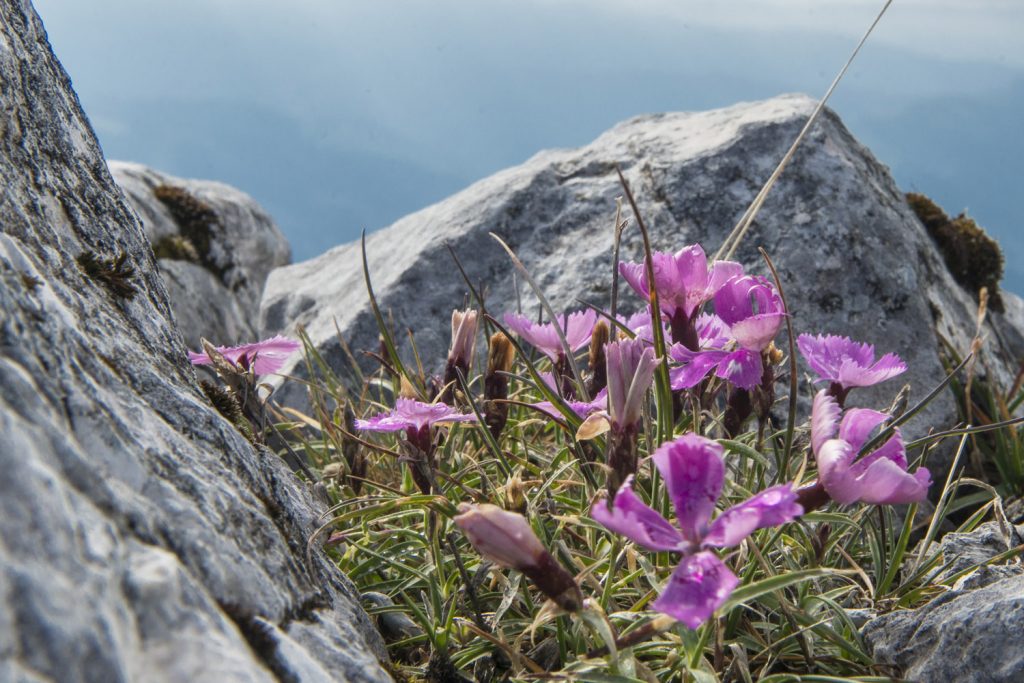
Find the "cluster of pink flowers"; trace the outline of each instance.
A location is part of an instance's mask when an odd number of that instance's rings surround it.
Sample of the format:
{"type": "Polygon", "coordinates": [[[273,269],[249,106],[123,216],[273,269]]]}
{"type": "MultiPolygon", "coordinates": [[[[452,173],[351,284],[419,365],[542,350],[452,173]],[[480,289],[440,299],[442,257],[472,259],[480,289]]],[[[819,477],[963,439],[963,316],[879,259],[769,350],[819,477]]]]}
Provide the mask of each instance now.
{"type": "MultiPolygon", "coordinates": [[[[710,519],[723,485],[724,469],[721,445],[691,433],[662,445],[651,457],[666,483],[677,512],[678,528],[640,500],[633,488],[637,458],[616,460],[616,425],[635,424],[650,387],[656,362],[652,352],[654,311],[649,307],[621,321],[636,337],[629,350],[614,348],[626,342],[608,343],[608,397],[572,406],[581,416],[601,411],[613,418],[609,467],[614,497],[595,504],[590,515],[606,527],[651,550],[677,552],[683,559],[653,607],[695,628],[725,601],[739,581],[711,549],[736,545],[756,529],[788,522],[805,512],[791,484],[772,487],[710,519]]],[[[770,382],[768,351],[787,314],[781,296],[767,278],[744,273],[741,264],[723,261],[709,265],[699,244],[672,253],[654,252],[652,268],[659,306],[656,316],[673,344],[668,349],[671,387],[675,392],[696,388],[712,373],[739,391],[748,392],[770,382]]],[[[873,410],[850,409],[838,425],[842,404],[851,388],[869,386],[901,374],[907,366],[893,353],[875,361],[873,347],[842,337],[800,335],[798,347],[819,381],[831,384],[815,398],[812,419],[812,450],[818,465],[818,490],[837,503],[905,503],[925,499],[931,477],[924,467],[910,474],[899,430],[880,447],[858,460],[858,453],[871,435],[889,416],[873,410]]],[[[539,325],[516,316],[506,316],[508,326],[555,361],[563,359],[563,346],[552,323],[539,325]]],[[[558,322],[572,351],[583,347],[596,320],[590,312],[570,314],[558,322]]],[[[652,300],[646,263],[619,263],[619,273],[642,298],[652,300]]]]}
{"type": "MultiPolygon", "coordinates": [[[[800,335],[796,345],[819,382],[829,383],[814,398],[810,423],[811,449],[817,465],[816,499],[788,483],[770,487],[715,515],[726,472],[723,446],[691,432],[664,443],[650,457],[665,483],[676,512],[675,526],[640,498],[634,486],[639,468],[638,442],[654,376],[663,360],[669,363],[669,385],[674,392],[701,392],[711,374],[727,383],[734,427],[724,420],[727,434],[750,415],[751,395],[761,397],[762,421],[773,399],[773,341],[787,315],[780,293],[767,278],[745,273],[740,263],[722,261],[709,265],[703,248],[693,244],[674,253],[654,252],[650,271],[646,263],[619,263],[620,275],[645,301],[652,302],[651,272],[659,304],[615,322],[629,330],[634,338],[614,338],[594,310],[569,313],[545,324],[511,313],[503,319],[509,329],[550,359],[552,372],[541,380],[581,418],[603,420],[608,437],[608,496],[594,503],[590,515],[605,527],[652,551],[678,553],[680,562],[653,607],[694,629],[709,618],[740,582],[714,550],[736,546],[756,530],[786,523],[825,502],[882,504],[920,501],[926,497],[931,478],[925,467],[909,473],[905,447],[898,428],[872,452],[860,455],[870,438],[891,416],[859,407],[842,411],[849,391],[896,377],[907,367],[894,353],[875,360],[874,347],[834,335],[800,335]],[[593,397],[579,402],[570,356],[589,344],[593,397]],[[654,356],[654,325],[660,325],[671,342],[665,359],[654,356]]],[[[431,403],[398,397],[392,410],[353,423],[360,431],[403,432],[409,460],[417,465],[413,475],[423,492],[430,493],[438,426],[478,420],[441,400],[453,401],[471,366],[477,328],[476,312],[456,312],[452,319],[452,343],[439,399],[431,403]]],[[[523,570],[556,602],[570,611],[581,608],[582,597],[574,580],[545,549],[523,517],[491,506],[463,506],[456,520],[479,551],[499,564],[523,570]]],[[[277,371],[298,343],[279,337],[258,343],[218,349],[224,358],[257,375],[277,371]]],[[[512,352],[493,340],[484,384],[492,388],[483,403],[502,398],[512,352]]],[[[548,401],[533,406],[557,418],[562,414],[548,401]]],[[[496,439],[504,421],[487,419],[496,439]]],[[[211,362],[205,354],[189,354],[195,364],[211,362]]]]}

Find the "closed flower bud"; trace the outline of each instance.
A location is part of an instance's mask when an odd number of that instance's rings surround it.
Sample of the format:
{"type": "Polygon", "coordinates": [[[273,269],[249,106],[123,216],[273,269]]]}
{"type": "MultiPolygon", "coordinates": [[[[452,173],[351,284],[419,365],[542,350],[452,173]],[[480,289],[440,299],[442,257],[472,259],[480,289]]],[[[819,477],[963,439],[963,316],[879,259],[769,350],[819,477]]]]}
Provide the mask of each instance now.
{"type": "Polygon", "coordinates": [[[455,522],[466,535],[473,546],[483,557],[501,566],[518,570],[527,575],[546,596],[566,611],[577,611],[582,608],[583,599],[582,594],[572,575],[562,567],[546,549],[534,533],[525,517],[489,504],[472,505],[463,503],[459,507],[460,514],[455,517],[455,522]]]}
{"type": "Polygon", "coordinates": [[[525,571],[539,565],[540,558],[548,552],[534,533],[528,522],[522,515],[506,511],[494,505],[488,504],[472,505],[464,503],[459,506],[459,514],[454,520],[478,552],[487,559],[507,568],[512,568],[525,571]]]}
{"type": "Polygon", "coordinates": [[[452,341],[448,356],[443,380],[444,388],[440,401],[451,404],[459,389],[459,372],[468,383],[468,375],[474,351],[478,319],[478,313],[474,310],[459,311],[455,310],[452,314],[452,341]]]}
{"type": "Polygon", "coordinates": [[[511,342],[504,334],[499,332],[492,335],[489,341],[487,375],[492,375],[501,372],[510,372],[514,360],[515,350],[511,342]]]}
{"type": "Polygon", "coordinates": [[[607,379],[605,353],[605,345],[610,341],[610,332],[608,324],[603,320],[596,323],[592,332],[588,358],[591,375],[588,391],[592,397],[607,385],[607,379]]]}
{"type": "Polygon", "coordinates": [[[503,430],[507,420],[508,412],[508,405],[502,402],[508,397],[508,378],[505,373],[511,370],[514,359],[515,350],[510,340],[503,333],[494,333],[489,341],[487,368],[484,378],[484,401],[483,410],[486,423],[493,437],[497,439],[503,430]]]}

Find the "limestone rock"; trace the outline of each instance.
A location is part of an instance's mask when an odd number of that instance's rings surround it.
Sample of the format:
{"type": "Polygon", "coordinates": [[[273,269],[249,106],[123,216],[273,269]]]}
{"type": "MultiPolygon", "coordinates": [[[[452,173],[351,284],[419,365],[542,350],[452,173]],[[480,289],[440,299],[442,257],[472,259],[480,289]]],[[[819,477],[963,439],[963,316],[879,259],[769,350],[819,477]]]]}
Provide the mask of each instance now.
{"type": "Polygon", "coordinates": [[[272,269],[291,263],[290,246],[269,214],[250,195],[220,182],[177,178],[137,163],[110,161],[108,165],[114,178],[139,216],[156,253],[178,324],[189,345],[198,349],[200,336],[225,345],[254,341],[258,333],[259,304],[266,279],[272,269]]]}
{"type": "MultiPolygon", "coordinates": [[[[498,233],[518,254],[556,308],[578,308],[577,298],[608,307],[615,200],[623,193],[614,168],[621,167],[634,192],[656,248],[670,251],[700,241],[711,255],[719,247],[804,124],[815,103],[805,96],[789,95],[714,111],[643,116],[619,124],[582,149],[543,151],[520,166],[500,172],[367,238],[369,268],[380,305],[391,312],[408,354],[406,328],[412,328],[423,363],[435,371],[444,360],[449,312],[465,302],[467,288],[444,245],[452,245],[473,284],[487,289],[487,308],[496,315],[516,307],[512,263],[488,233],[498,233]]],[[[911,368],[902,379],[850,395],[852,403],[884,408],[906,380],[913,385],[912,401],[925,395],[944,375],[938,354],[940,333],[964,352],[974,331],[975,305],[949,274],[937,250],[884,167],[850,135],[834,112],[825,112],[777,184],[736,257],[756,272],[767,273],[756,247],[763,245],[778,267],[797,332],[844,334],[900,354],[911,368]]],[[[263,333],[288,332],[301,323],[325,358],[340,368],[348,363],[337,341],[335,324],[354,350],[377,349],[377,333],[364,285],[358,244],[347,244],[306,262],[274,270],[269,277],[262,306],[263,333]]],[[[992,370],[1004,381],[1022,353],[1020,317],[993,315],[989,346],[992,370]]],[[[911,435],[956,422],[953,399],[945,392],[908,428],[911,435]]],[[[637,229],[631,226],[623,233],[622,258],[639,261],[643,250],[637,229]]],[[[303,403],[301,386],[288,385],[277,398],[303,403]]],[[[622,310],[634,310],[642,304],[623,284],[622,310]]],[[[519,281],[524,306],[532,315],[537,309],[534,297],[519,281]]],[[[1008,294],[1008,309],[1020,312],[1019,300],[1008,294]]]]}
{"type": "MultiPolygon", "coordinates": [[[[1015,682],[1024,679],[1024,648],[1015,636],[1024,626],[1024,568],[1016,561],[1010,564],[983,566],[959,579],[950,590],[917,609],[896,611],[873,619],[864,626],[862,633],[872,655],[878,663],[897,667],[907,679],[920,681],[1015,682]]],[[[949,577],[988,559],[1020,543],[1022,527],[1009,528],[1009,539],[996,523],[987,523],[971,534],[947,534],[941,543],[944,561],[954,563],[943,573],[949,577]]]]}
{"type": "Polygon", "coordinates": [[[26,0],[1,0],[0,5],[0,176],[5,180],[0,210],[0,519],[0,681],[158,682],[312,680],[384,681],[381,644],[347,579],[317,550],[308,563],[306,543],[321,510],[305,488],[273,453],[255,450],[209,404],[199,390],[146,234],[112,179],[65,72],[49,48],[41,22],[26,0]]]}

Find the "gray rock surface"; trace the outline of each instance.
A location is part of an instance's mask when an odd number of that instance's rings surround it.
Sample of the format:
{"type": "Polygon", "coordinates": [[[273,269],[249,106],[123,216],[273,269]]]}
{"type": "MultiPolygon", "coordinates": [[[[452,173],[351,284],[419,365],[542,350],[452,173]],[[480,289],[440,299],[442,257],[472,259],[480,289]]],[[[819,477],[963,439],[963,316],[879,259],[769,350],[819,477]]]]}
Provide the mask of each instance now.
{"type": "MultiPolygon", "coordinates": [[[[576,298],[608,306],[615,199],[623,194],[614,167],[619,164],[634,192],[656,248],[669,251],[697,241],[713,254],[800,130],[815,103],[805,96],[789,95],[714,111],[643,116],[621,123],[581,149],[544,151],[521,165],[498,173],[367,238],[369,266],[381,307],[392,311],[402,341],[411,327],[424,363],[436,369],[444,360],[449,312],[464,301],[467,289],[444,245],[451,243],[474,283],[482,283],[489,293],[488,308],[496,313],[515,308],[511,261],[488,233],[496,232],[516,251],[556,308],[577,307],[576,298]]],[[[912,400],[921,397],[944,376],[938,353],[939,332],[965,351],[974,330],[974,305],[969,295],[953,282],[938,252],[884,167],[851,136],[834,113],[826,112],[772,192],[737,257],[749,268],[766,273],[756,247],[764,246],[779,269],[797,332],[832,332],[875,344],[880,352],[896,351],[909,363],[912,400]]],[[[362,278],[359,244],[347,244],[306,262],[274,270],[267,282],[261,316],[264,334],[291,331],[300,323],[326,358],[340,368],[347,363],[337,341],[335,323],[354,349],[377,349],[377,333],[362,278]]],[[[990,338],[991,366],[1005,380],[1008,362],[1024,354],[1019,316],[991,316],[1002,336],[990,338]]],[[[908,430],[913,434],[955,422],[955,406],[945,393],[908,430]]],[[[897,381],[851,395],[851,402],[886,407],[903,383],[897,381]]],[[[624,232],[623,258],[637,261],[643,252],[637,229],[624,232]]],[[[301,404],[301,387],[289,384],[277,397],[301,404]]],[[[641,304],[623,283],[625,310],[641,304]]],[[[534,296],[522,286],[524,306],[535,312],[534,296]]],[[[1020,300],[1007,294],[1011,311],[1020,311],[1020,300]]]]}
{"type": "MultiPolygon", "coordinates": [[[[967,683],[999,682],[1014,683],[1024,679],[1024,646],[1017,636],[1024,627],[1024,568],[1017,560],[1009,564],[984,566],[962,577],[945,593],[916,609],[895,611],[873,619],[864,626],[862,633],[873,657],[881,664],[897,667],[907,679],[918,681],[955,681],[967,683]]],[[[944,561],[953,563],[942,573],[948,577],[986,560],[1021,542],[1021,526],[1009,529],[1009,539],[995,522],[984,525],[971,534],[947,534],[941,542],[944,561]]]]}
{"type": "Polygon", "coordinates": [[[110,161],[108,165],[115,180],[140,218],[146,233],[154,247],[178,325],[190,346],[198,349],[200,336],[225,345],[254,341],[259,331],[259,305],[265,282],[271,270],[291,262],[290,246],[270,215],[250,195],[220,182],[178,178],[137,163],[110,161]],[[189,240],[189,225],[173,212],[173,201],[158,198],[158,188],[172,188],[210,210],[208,225],[203,225],[202,216],[191,229],[209,233],[191,237],[190,243],[196,254],[176,254],[169,259],[167,245],[180,245],[182,239],[189,240]],[[207,240],[209,244],[191,244],[207,240]]]}
{"type": "Polygon", "coordinates": [[[0,0],[0,373],[0,680],[7,682],[230,681],[388,681],[378,661],[383,649],[348,580],[317,550],[307,563],[306,543],[321,510],[304,487],[274,454],[255,450],[207,402],[197,385],[146,235],[112,179],[67,76],[50,49],[41,23],[27,0],[0,0]],[[122,254],[133,273],[120,279],[136,289],[132,298],[84,272],[77,258],[86,251],[105,259],[122,254]]]}

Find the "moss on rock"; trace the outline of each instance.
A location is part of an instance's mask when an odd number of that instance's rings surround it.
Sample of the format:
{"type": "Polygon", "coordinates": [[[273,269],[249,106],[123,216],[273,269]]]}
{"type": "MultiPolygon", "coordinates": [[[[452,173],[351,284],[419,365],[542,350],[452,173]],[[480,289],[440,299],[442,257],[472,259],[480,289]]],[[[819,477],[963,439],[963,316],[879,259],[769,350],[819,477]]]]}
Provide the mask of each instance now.
{"type": "MultiPolygon", "coordinates": [[[[214,257],[211,251],[215,228],[220,224],[220,219],[215,211],[210,205],[196,197],[183,188],[170,185],[162,184],[154,188],[153,192],[155,197],[166,206],[180,229],[182,238],[190,244],[197,257],[195,261],[211,272],[223,282],[231,264],[219,263],[214,257]]],[[[182,243],[175,245],[162,245],[158,243],[154,248],[155,253],[157,246],[180,249],[182,243]]],[[[193,260],[188,258],[179,258],[175,260],[193,260]]],[[[178,254],[186,253],[178,249],[178,254]]]]}
{"type": "Polygon", "coordinates": [[[186,261],[194,263],[200,263],[199,253],[193,243],[186,237],[182,235],[167,235],[154,242],[153,247],[154,255],[159,259],[186,261]]]}
{"type": "Polygon", "coordinates": [[[989,308],[1002,313],[1003,307],[998,287],[1003,275],[1004,257],[998,243],[991,237],[972,219],[963,212],[952,219],[928,197],[919,193],[908,193],[906,197],[910,206],[921,221],[942,254],[948,269],[958,283],[976,295],[983,286],[989,291],[989,308]]]}

